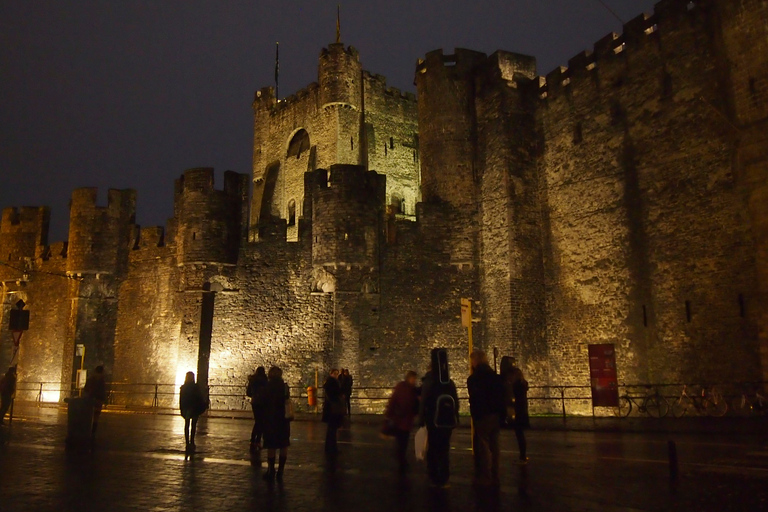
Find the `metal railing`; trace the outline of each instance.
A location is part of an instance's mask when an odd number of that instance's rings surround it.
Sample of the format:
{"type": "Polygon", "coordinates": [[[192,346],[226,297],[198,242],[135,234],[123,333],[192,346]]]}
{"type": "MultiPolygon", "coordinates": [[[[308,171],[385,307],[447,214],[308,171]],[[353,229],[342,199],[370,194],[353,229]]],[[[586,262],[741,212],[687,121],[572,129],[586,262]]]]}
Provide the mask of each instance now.
{"type": "MultiPolygon", "coordinates": [[[[569,414],[589,414],[593,411],[590,385],[547,385],[530,387],[528,397],[531,413],[562,416],[564,420],[569,414]]],[[[108,394],[107,405],[114,408],[137,408],[154,410],[177,407],[178,385],[166,383],[107,383],[108,394]]],[[[648,384],[644,383],[619,383],[619,395],[623,396],[627,392],[634,397],[640,397],[650,389],[658,390],[670,403],[678,398],[683,386],[695,389],[717,387],[729,403],[747,390],[765,389],[767,382],[731,382],[699,384],[673,383],[648,384]]],[[[79,395],[74,385],[66,387],[54,381],[41,382],[19,381],[16,396],[18,400],[33,402],[38,404],[62,402],[67,397],[79,395]]],[[[239,385],[214,384],[209,386],[208,393],[212,411],[245,411],[250,409],[250,400],[245,394],[245,384],[239,385]]],[[[354,387],[351,402],[354,410],[365,413],[382,413],[393,387],[354,387]]],[[[291,397],[297,401],[297,411],[312,412],[317,408],[307,406],[307,387],[292,386],[291,397]]],[[[469,407],[466,387],[457,387],[460,411],[468,414],[469,407]]],[[[599,415],[611,415],[610,408],[597,408],[599,415]]],[[[317,392],[317,403],[322,405],[323,391],[321,387],[317,392]]]]}

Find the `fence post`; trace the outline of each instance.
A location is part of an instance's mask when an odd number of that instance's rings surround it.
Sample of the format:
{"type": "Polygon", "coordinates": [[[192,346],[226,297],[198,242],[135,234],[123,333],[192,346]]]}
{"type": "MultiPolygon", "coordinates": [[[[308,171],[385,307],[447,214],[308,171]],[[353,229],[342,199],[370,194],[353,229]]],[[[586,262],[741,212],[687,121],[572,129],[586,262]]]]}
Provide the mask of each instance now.
{"type": "Polygon", "coordinates": [[[566,421],[566,417],[565,396],[565,388],[561,386],[560,391],[561,395],[562,415],[563,420],[564,424],[566,421]]]}
{"type": "Polygon", "coordinates": [[[154,389],[154,394],[152,406],[153,408],[157,408],[159,406],[158,395],[158,388],[159,386],[156,382],[154,389]]]}
{"type": "Polygon", "coordinates": [[[37,399],[38,408],[42,406],[43,398],[43,382],[40,383],[39,391],[37,399]]]}

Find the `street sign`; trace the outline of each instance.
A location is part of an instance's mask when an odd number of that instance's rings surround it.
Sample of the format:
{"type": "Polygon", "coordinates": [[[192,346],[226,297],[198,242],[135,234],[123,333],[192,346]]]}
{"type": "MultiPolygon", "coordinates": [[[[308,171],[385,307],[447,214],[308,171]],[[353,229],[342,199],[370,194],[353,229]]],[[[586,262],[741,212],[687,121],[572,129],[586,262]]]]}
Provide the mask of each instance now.
{"type": "Polygon", "coordinates": [[[82,390],[85,386],[85,385],[87,378],[87,370],[83,369],[78,369],[77,372],[77,376],[76,385],[77,389],[82,390]]]}
{"type": "Polygon", "coordinates": [[[24,331],[18,330],[11,331],[12,332],[14,347],[18,348],[20,344],[20,340],[22,336],[23,332],[24,331]]]}
{"type": "Polygon", "coordinates": [[[618,407],[619,401],[617,375],[614,344],[590,344],[588,347],[591,387],[592,393],[592,403],[593,407],[618,407]]]}
{"type": "Polygon", "coordinates": [[[30,311],[22,309],[26,305],[22,299],[16,302],[16,309],[12,309],[10,312],[9,326],[9,330],[14,331],[24,331],[29,329],[30,311]]]}
{"type": "Polygon", "coordinates": [[[461,298],[461,320],[462,326],[467,327],[467,328],[471,327],[472,318],[471,307],[471,300],[466,298],[461,298]]]}
{"type": "Polygon", "coordinates": [[[85,345],[81,344],[77,344],[76,347],[76,357],[83,357],[84,355],[85,349],[85,345]]]}

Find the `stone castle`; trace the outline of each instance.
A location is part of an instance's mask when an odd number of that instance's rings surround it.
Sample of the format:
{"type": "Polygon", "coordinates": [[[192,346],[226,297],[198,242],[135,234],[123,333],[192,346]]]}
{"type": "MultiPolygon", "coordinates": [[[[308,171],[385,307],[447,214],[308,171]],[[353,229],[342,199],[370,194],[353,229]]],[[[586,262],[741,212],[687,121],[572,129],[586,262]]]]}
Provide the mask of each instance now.
{"type": "MultiPolygon", "coordinates": [[[[223,189],[214,187],[212,168],[189,169],[176,181],[173,217],[164,228],[135,226],[136,193],[131,190],[110,190],[107,206],[96,205],[96,189],[78,189],[72,195],[68,242],[47,244],[48,208],[5,208],[0,229],[1,290],[0,368],[10,363],[13,344],[7,328],[10,308],[22,297],[31,312],[31,327],[22,340],[18,361],[21,382],[43,383],[43,399],[62,400],[81,364],[74,346],[86,345],[85,368],[103,363],[114,389],[166,383],[171,394],[189,369],[218,391],[213,407],[237,407],[246,377],[257,365],[281,365],[291,386],[306,386],[330,367],[349,367],[360,387],[392,386],[407,369],[425,370],[430,347],[448,346],[457,382],[466,376],[467,334],[459,319],[461,297],[473,298],[475,346],[515,355],[534,385],[588,385],[587,344],[614,343],[622,383],[768,381],[768,0],[663,0],[650,15],[641,15],[548,75],[537,76],[535,58],[507,52],[433,51],[418,61],[414,78],[419,97],[387,87],[384,77],[364,71],[357,51],[336,42],[320,53],[317,83],[279,101],[271,87],[255,92],[252,175],[225,172],[223,189]]],[[[144,396],[126,392],[123,401],[147,403],[153,399],[147,386],[144,396]]],[[[21,397],[33,399],[39,390],[33,385],[21,397]]]]}

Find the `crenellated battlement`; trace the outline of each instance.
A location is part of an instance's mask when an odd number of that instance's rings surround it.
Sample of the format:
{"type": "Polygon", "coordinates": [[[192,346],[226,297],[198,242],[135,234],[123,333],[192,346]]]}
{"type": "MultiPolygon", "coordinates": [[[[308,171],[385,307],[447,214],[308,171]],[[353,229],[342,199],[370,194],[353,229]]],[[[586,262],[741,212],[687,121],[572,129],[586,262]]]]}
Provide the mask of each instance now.
{"type": "Polygon", "coordinates": [[[134,247],[135,250],[139,250],[147,248],[156,248],[165,246],[165,228],[161,226],[154,226],[150,227],[143,227],[139,229],[138,238],[134,247]]]}
{"type": "Polygon", "coordinates": [[[60,241],[44,247],[39,256],[44,261],[62,261],[66,259],[68,255],[68,242],[60,241]]]}
{"type": "Polygon", "coordinates": [[[359,62],[359,52],[355,47],[351,46],[345,47],[343,43],[333,43],[326,47],[323,48],[320,53],[320,59],[326,59],[342,53],[348,57],[354,60],[359,62]]]}
{"type": "MultiPolygon", "coordinates": [[[[619,77],[631,71],[628,56],[634,63],[643,58],[643,52],[650,46],[654,51],[663,46],[670,34],[681,29],[691,30],[692,24],[704,22],[708,11],[703,7],[709,0],[663,0],[655,5],[653,14],[643,13],[624,24],[622,33],[609,33],[594,44],[592,49],[583,51],[568,60],[568,67],[560,66],[540,78],[538,89],[540,99],[552,99],[560,97],[564,92],[581,87],[593,87],[596,79],[603,77],[612,77],[616,83],[622,83],[619,77]]],[[[663,66],[665,62],[656,60],[659,66],[663,66]]]]}
{"type": "Polygon", "coordinates": [[[407,91],[403,91],[395,87],[388,86],[385,75],[376,74],[363,70],[363,79],[371,94],[376,95],[383,96],[397,100],[415,104],[417,100],[415,94],[407,91]]]}

